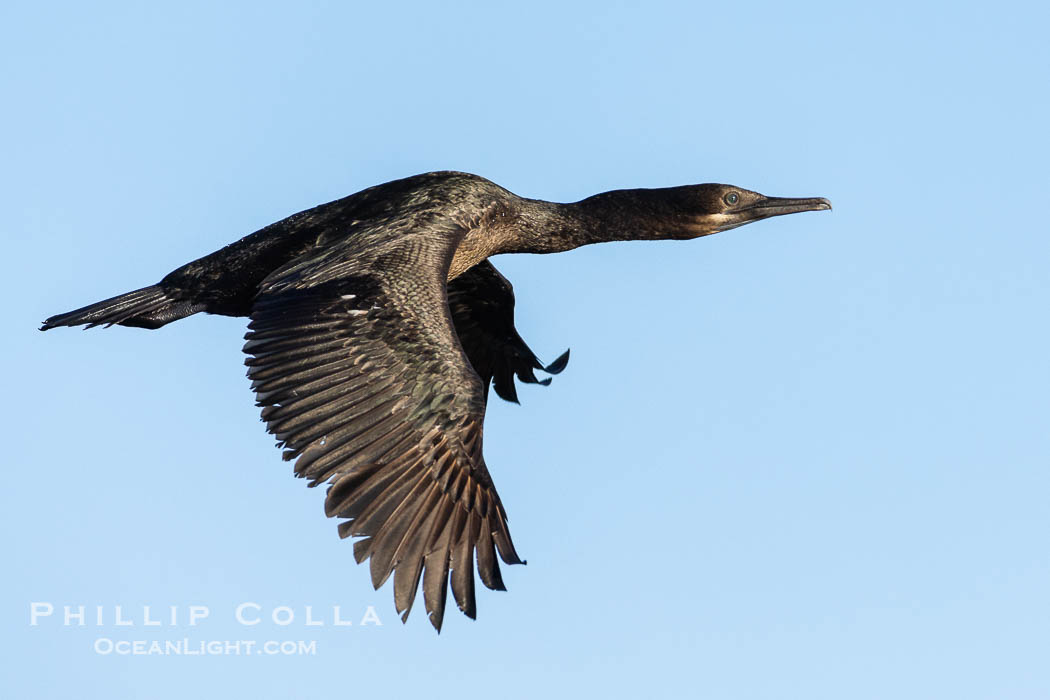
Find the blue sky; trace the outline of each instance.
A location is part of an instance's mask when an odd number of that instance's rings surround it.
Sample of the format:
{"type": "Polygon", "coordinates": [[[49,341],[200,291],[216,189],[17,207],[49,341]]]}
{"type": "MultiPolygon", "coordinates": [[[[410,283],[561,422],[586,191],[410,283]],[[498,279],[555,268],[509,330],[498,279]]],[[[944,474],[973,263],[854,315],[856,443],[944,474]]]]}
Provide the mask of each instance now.
{"type": "Polygon", "coordinates": [[[544,697],[867,698],[1045,698],[1050,692],[1050,524],[1047,234],[1048,12],[1043,4],[643,3],[7,3],[0,11],[5,168],[0,169],[4,247],[6,481],[0,511],[4,531],[3,652],[8,697],[228,697],[230,689],[259,698],[427,693],[431,697],[544,697]],[[830,197],[835,212],[784,217],[694,242],[607,244],[559,255],[497,258],[516,288],[518,329],[546,361],[571,346],[572,362],[548,389],[523,387],[521,407],[493,402],[486,426],[486,454],[527,566],[504,569],[509,593],[479,591],[477,623],[451,612],[437,637],[418,608],[402,627],[388,587],[375,592],[322,511],[323,494],[296,480],[263,430],[242,367],[243,319],[196,317],[156,330],[35,331],[41,318],[159,280],[168,271],[284,216],[380,182],[437,168],[477,172],[522,195],[568,202],[608,189],[725,181],[773,195],[830,197]],[[316,641],[316,655],[175,657],[96,654],[96,640],[182,640],[316,641]],[[211,616],[198,626],[142,626],[142,606],[207,606],[211,616]],[[105,606],[105,625],[63,626],[61,605],[105,606]],[[240,626],[232,614],[240,603],[257,602],[264,622],[240,626]],[[30,603],[51,602],[57,613],[30,627],[30,603]],[[296,612],[293,625],[276,626],[266,616],[283,605],[296,612]],[[383,626],[357,624],[373,605],[383,626]],[[335,604],[354,626],[330,625],[335,604]],[[116,604],[136,626],[112,624],[116,604]],[[304,625],[305,605],[328,624],[304,625]]]}

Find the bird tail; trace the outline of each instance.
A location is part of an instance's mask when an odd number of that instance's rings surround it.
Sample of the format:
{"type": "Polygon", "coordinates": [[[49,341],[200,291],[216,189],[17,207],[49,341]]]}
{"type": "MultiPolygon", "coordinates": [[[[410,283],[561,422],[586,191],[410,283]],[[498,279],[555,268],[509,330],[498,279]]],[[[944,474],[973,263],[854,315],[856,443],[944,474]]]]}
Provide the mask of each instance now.
{"type": "Polygon", "coordinates": [[[86,306],[76,310],[50,317],[43,322],[40,330],[47,330],[55,327],[84,325],[88,328],[103,325],[110,326],[115,324],[127,326],[154,329],[202,310],[204,306],[172,298],[160,285],[153,285],[86,306]]]}

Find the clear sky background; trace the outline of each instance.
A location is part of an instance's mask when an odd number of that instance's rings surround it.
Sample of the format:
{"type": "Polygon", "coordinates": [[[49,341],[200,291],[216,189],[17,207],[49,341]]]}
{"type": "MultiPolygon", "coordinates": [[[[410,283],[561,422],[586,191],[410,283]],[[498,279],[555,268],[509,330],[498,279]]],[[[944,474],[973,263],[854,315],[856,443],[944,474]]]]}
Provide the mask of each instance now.
{"type": "Polygon", "coordinates": [[[1047,356],[1050,21],[1045,3],[135,3],[4,3],[0,13],[2,167],[4,434],[2,652],[4,697],[665,697],[813,699],[1040,698],[1050,697],[1050,377],[1047,356]],[[522,195],[568,202],[608,189],[724,181],[773,195],[830,197],[835,212],[780,218],[693,242],[607,244],[560,255],[496,259],[516,287],[518,329],[545,361],[571,346],[572,362],[549,388],[523,387],[521,407],[494,401],[486,425],[486,454],[527,566],[503,569],[509,593],[479,590],[477,623],[450,609],[440,637],[428,625],[421,601],[404,627],[394,613],[390,586],[376,592],[322,510],[323,492],[294,479],[263,429],[242,366],[243,319],[197,316],[159,330],[35,331],[43,317],[157,281],[170,270],[289,214],[387,180],[438,168],[477,172],[522,195]],[[316,656],[143,657],[95,654],[95,639],[182,639],[316,640],[316,656]],[[197,627],[143,628],[141,607],[208,605],[212,617],[197,627]],[[238,626],[232,609],[243,601],[295,609],[293,625],[238,626]],[[104,626],[63,627],[61,605],[106,606],[104,626]],[[31,601],[54,603],[57,616],[29,626],[31,601]],[[384,625],[356,624],[372,604],[384,625]],[[138,626],[112,625],[115,604],[138,626]],[[334,604],[355,626],[332,627],[334,604]],[[326,626],[303,625],[307,604],[326,626]]]}

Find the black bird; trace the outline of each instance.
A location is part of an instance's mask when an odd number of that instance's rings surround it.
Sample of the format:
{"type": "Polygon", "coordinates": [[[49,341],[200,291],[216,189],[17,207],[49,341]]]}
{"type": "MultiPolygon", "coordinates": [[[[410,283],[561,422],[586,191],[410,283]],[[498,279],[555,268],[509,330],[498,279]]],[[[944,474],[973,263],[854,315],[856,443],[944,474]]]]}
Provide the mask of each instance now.
{"type": "Polygon", "coordinates": [[[522,563],[511,542],[506,515],[482,456],[482,426],[490,382],[500,397],[516,402],[515,381],[538,382],[533,370],[556,374],[566,367],[568,352],[544,367],[514,329],[512,286],[487,259],[501,253],[555,253],[602,241],[697,238],[774,216],[832,208],[826,198],[778,199],[724,184],[610,191],[566,205],[519,197],[486,179],[460,172],[435,172],[389,182],[288,217],[168,274],[157,284],[47,319],[41,327],[119,325],[154,329],[197,312],[250,317],[244,352],[262,417],[298,476],[329,485],[325,505],[327,516],[344,518],[338,534],[356,537],[353,554],[359,563],[368,558],[376,589],[393,573],[396,609],[406,620],[421,580],[428,619],[440,632],[449,584],[459,609],[475,618],[474,559],[482,582],[491,589],[504,590],[495,552],[508,564],[522,563]]]}

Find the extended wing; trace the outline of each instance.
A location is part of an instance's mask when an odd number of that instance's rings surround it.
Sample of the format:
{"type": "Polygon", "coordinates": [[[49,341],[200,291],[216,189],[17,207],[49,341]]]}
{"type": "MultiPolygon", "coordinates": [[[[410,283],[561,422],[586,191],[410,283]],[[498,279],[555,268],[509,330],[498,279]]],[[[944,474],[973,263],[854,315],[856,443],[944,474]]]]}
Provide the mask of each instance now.
{"type": "Polygon", "coordinates": [[[377,589],[393,572],[396,608],[406,619],[422,576],[425,605],[432,623],[440,631],[449,579],[458,606],[467,616],[475,617],[473,562],[476,554],[479,576],[488,588],[503,589],[495,552],[508,564],[521,563],[511,541],[505,512],[481,455],[486,385],[472,368],[456,338],[446,300],[445,283],[451,257],[464,232],[451,224],[396,221],[358,231],[316,256],[285,267],[268,278],[254,304],[245,349],[249,371],[266,426],[286,448],[285,459],[296,459],[296,475],[331,484],[326,499],[326,514],[349,519],[340,525],[340,536],[358,536],[353,550],[359,563],[370,558],[372,580],[377,589]]]}
{"type": "Polygon", "coordinates": [[[569,350],[545,367],[519,335],[514,325],[514,297],[512,285],[489,261],[485,260],[449,282],[447,287],[448,303],[456,332],[471,364],[487,388],[490,380],[497,395],[508,401],[517,402],[517,393],[513,379],[516,375],[521,382],[549,384],[551,378],[537,379],[534,370],[538,369],[553,375],[563,370],[569,360],[569,350]]]}

